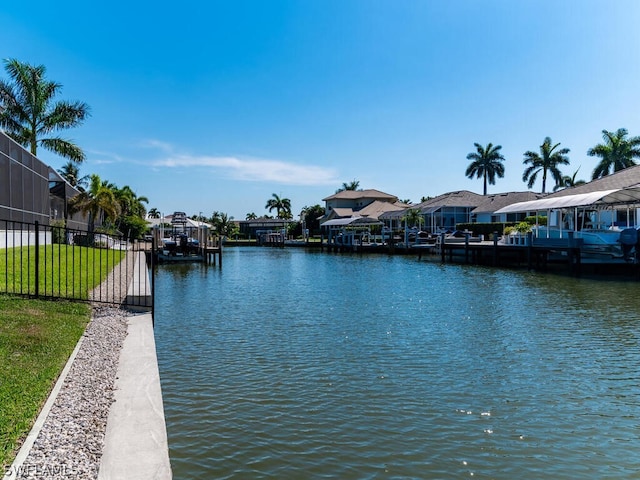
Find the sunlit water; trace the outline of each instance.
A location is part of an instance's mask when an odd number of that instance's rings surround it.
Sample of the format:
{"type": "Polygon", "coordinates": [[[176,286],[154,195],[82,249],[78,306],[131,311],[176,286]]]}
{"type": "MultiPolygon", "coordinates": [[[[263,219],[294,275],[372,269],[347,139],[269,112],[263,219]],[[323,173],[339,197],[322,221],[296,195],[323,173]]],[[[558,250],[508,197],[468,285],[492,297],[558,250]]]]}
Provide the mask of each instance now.
{"type": "Polygon", "coordinates": [[[156,276],[156,339],[173,473],[175,479],[274,478],[384,479],[388,478],[451,479],[460,478],[515,479],[640,478],[640,283],[566,278],[554,275],[419,262],[413,257],[364,256],[306,252],[301,249],[226,248],[222,268],[198,265],[161,266],[156,276]]]}

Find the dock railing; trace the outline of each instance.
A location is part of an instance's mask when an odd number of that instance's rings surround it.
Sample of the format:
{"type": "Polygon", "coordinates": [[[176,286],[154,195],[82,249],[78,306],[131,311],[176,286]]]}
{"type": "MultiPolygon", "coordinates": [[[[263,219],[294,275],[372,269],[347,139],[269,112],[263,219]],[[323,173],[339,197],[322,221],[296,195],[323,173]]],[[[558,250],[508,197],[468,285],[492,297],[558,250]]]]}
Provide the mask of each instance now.
{"type": "Polygon", "coordinates": [[[149,276],[153,260],[150,254],[150,243],[138,240],[130,241],[123,236],[68,228],[61,226],[0,220],[0,293],[44,299],[64,299],[135,308],[152,309],[153,286],[149,276]]]}

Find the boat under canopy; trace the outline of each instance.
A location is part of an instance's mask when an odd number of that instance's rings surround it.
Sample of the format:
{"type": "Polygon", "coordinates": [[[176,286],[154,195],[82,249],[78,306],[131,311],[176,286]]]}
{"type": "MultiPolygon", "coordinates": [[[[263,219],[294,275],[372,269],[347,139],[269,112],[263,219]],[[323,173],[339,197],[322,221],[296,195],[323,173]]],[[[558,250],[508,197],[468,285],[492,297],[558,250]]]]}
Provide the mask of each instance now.
{"type": "Polygon", "coordinates": [[[497,210],[494,214],[541,211],[593,205],[594,206],[610,206],[618,204],[629,204],[640,203],[640,186],[630,188],[607,190],[578,194],[554,197],[515,203],[497,210]]]}

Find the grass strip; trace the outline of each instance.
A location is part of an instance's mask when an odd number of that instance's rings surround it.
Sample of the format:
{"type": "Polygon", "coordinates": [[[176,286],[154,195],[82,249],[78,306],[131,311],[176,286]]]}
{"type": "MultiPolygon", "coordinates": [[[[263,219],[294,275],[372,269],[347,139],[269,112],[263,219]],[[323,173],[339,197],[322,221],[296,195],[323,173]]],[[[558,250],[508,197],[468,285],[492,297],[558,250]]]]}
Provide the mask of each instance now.
{"type": "Polygon", "coordinates": [[[36,247],[17,247],[0,250],[0,292],[24,295],[36,295],[36,278],[38,278],[38,292],[40,296],[88,299],[88,292],[101,283],[112,269],[125,257],[126,252],[119,250],[54,244],[39,247],[36,256],[36,247]],[[38,258],[38,275],[36,275],[36,258],[38,258]]]}
{"type": "Polygon", "coordinates": [[[43,301],[0,295],[0,463],[4,471],[12,461],[20,444],[27,435],[69,357],[83,333],[90,318],[91,310],[89,305],[81,303],[43,301]]]}

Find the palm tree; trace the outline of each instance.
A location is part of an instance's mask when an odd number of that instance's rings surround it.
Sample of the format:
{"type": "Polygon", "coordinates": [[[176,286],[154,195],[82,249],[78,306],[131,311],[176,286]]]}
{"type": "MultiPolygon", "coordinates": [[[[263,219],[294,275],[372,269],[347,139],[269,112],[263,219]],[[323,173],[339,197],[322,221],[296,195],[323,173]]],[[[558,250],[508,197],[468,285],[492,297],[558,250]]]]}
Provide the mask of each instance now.
{"type": "Polygon", "coordinates": [[[275,209],[277,213],[277,218],[284,219],[288,219],[292,218],[291,209],[291,203],[290,199],[286,198],[280,198],[277,194],[273,193],[272,198],[267,201],[265,208],[270,212],[275,209]]]}
{"type": "Polygon", "coordinates": [[[536,180],[539,173],[542,172],[542,189],[541,193],[546,193],[546,188],[547,174],[550,172],[557,185],[562,182],[563,176],[558,167],[560,165],[569,165],[569,160],[567,156],[570,150],[568,148],[556,149],[560,146],[560,142],[553,145],[550,137],[546,137],[543,143],[540,147],[540,154],[532,151],[525,152],[523,163],[528,166],[525,170],[522,177],[523,181],[528,181],[528,188],[531,189],[536,180]]]}
{"type": "Polygon", "coordinates": [[[233,216],[229,216],[225,213],[220,213],[218,218],[219,218],[216,226],[218,234],[224,237],[229,237],[233,236],[236,232],[237,226],[235,222],[233,221],[234,217],[233,216]]]}
{"type": "Polygon", "coordinates": [[[73,161],[80,163],[85,160],[85,155],[81,148],[70,141],[51,135],[58,130],[75,127],[81,124],[88,115],[89,107],[83,102],[52,101],[54,97],[60,90],[62,85],[44,79],[46,70],[43,65],[33,66],[14,59],[5,60],[5,68],[12,82],[0,80],[0,104],[3,108],[0,114],[0,127],[4,128],[9,136],[22,145],[29,148],[32,154],[36,156],[38,145],[73,161]]]}
{"type": "Polygon", "coordinates": [[[120,205],[120,212],[122,216],[136,216],[142,218],[146,217],[146,209],[143,203],[148,203],[149,201],[147,197],[137,195],[129,186],[126,185],[121,188],[115,188],[114,193],[120,205]]]}
{"type": "Polygon", "coordinates": [[[473,178],[474,174],[478,178],[483,177],[484,184],[483,195],[487,195],[487,183],[494,185],[496,176],[500,178],[504,177],[504,166],[501,162],[505,160],[500,151],[502,147],[499,145],[494,146],[490,142],[486,148],[477,143],[473,143],[477,151],[468,154],[466,158],[473,161],[468,167],[465,174],[468,178],[473,178]]]}
{"type": "Polygon", "coordinates": [[[640,136],[633,137],[626,139],[628,132],[625,128],[619,128],[615,133],[604,130],[602,131],[603,135],[604,143],[591,148],[587,152],[589,156],[596,156],[601,158],[600,162],[593,171],[592,179],[600,178],[612,173],[635,165],[634,158],[640,158],[640,136]]]}
{"type": "Polygon", "coordinates": [[[338,193],[344,191],[354,191],[358,190],[359,186],[359,181],[358,181],[354,179],[354,180],[348,183],[346,182],[343,183],[341,188],[340,188],[335,192],[338,193]]]}
{"type": "Polygon", "coordinates": [[[325,208],[318,204],[311,206],[306,206],[302,209],[301,214],[305,228],[309,230],[310,234],[320,233],[320,224],[319,219],[325,215],[325,208]]]}
{"type": "Polygon", "coordinates": [[[69,209],[72,214],[79,211],[88,216],[89,229],[90,233],[94,231],[95,222],[99,215],[103,215],[103,220],[110,219],[115,220],[120,212],[118,202],[114,193],[113,189],[109,188],[108,183],[101,181],[100,177],[96,174],[91,174],[89,188],[72,198],[69,203],[69,209]]]}
{"type": "Polygon", "coordinates": [[[246,220],[253,220],[257,218],[257,215],[253,212],[246,214],[246,220]]]}
{"type": "Polygon", "coordinates": [[[422,223],[423,218],[420,209],[416,208],[409,208],[403,218],[408,226],[409,225],[420,228],[422,223]]]}
{"type": "Polygon", "coordinates": [[[155,206],[148,211],[148,218],[150,218],[157,219],[161,217],[161,213],[155,206]]]}
{"type": "Polygon", "coordinates": [[[88,183],[89,176],[87,175],[80,177],[78,164],[69,160],[65,165],[58,170],[58,173],[73,187],[83,192],[88,183]]]}
{"type": "Polygon", "coordinates": [[[567,175],[562,177],[562,181],[559,183],[557,183],[553,190],[554,192],[561,189],[566,188],[582,185],[587,182],[583,180],[576,180],[577,174],[580,168],[580,167],[573,173],[572,177],[567,175]]]}

